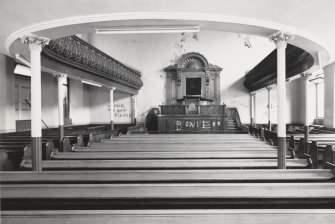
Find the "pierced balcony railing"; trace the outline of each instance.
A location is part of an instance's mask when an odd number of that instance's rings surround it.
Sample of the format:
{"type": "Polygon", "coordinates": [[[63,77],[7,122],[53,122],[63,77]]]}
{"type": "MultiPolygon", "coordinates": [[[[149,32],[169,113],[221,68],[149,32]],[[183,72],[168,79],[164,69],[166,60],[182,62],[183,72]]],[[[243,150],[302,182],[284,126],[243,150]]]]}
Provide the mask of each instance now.
{"type": "Polygon", "coordinates": [[[59,61],[68,65],[88,72],[119,83],[132,88],[139,89],[144,85],[141,79],[141,73],[138,71],[125,65],[103,52],[81,39],[75,36],[69,36],[49,41],[49,45],[43,48],[43,55],[59,61]]]}

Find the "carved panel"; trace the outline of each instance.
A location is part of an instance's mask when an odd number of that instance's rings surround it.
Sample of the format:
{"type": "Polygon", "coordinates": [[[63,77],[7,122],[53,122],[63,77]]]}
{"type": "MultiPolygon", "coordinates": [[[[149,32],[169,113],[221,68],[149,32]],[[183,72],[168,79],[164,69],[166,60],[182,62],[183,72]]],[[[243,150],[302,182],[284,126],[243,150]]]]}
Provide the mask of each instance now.
{"type": "Polygon", "coordinates": [[[161,110],[161,114],[164,115],[184,115],[185,113],[185,106],[183,105],[162,105],[160,106],[161,110]]]}
{"type": "Polygon", "coordinates": [[[225,113],[225,106],[223,105],[201,105],[199,106],[200,112],[200,114],[207,115],[224,115],[225,113]]]}
{"type": "MultiPolygon", "coordinates": [[[[172,74],[169,76],[167,76],[167,83],[171,82],[174,76],[176,78],[176,82],[177,92],[176,96],[179,100],[185,96],[200,96],[203,98],[208,98],[212,100],[217,104],[220,104],[220,84],[219,80],[220,78],[219,72],[223,69],[218,66],[214,65],[208,63],[207,59],[202,55],[198,53],[192,52],[183,55],[177,62],[176,64],[168,66],[163,70],[168,74],[172,74]],[[201,78],[201,93],[191,93],[186,91],[187,87],[187,80],[193,78],[201,78]]],[[[172,94],[168,91],[166,95],[167,102],[172,102],[173,100],[172,94]]]]}
{"type": "Polygon", "coordinates": [[[183,62],[181,66],[183,68],[192,69],[197,70],[205,67],[206,65],[197,57],[188,57],[190,58],[186,58],[183,62]]]}

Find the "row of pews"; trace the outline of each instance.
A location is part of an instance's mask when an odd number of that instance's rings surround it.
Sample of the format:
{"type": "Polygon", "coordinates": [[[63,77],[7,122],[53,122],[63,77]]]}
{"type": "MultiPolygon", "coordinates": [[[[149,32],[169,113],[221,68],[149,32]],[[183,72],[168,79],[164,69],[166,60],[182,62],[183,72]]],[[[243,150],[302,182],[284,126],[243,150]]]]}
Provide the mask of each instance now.
{"type": "MultiPolygon", "coordinates": [[[[326,168],[330,166],[335,163],[335,131],[326,130],[320,129],[311,129],[316,131],[310,131],[306,141],[306,135],[300,132],[301,131],[296,132],[290,131],[286,138],[287,140],[288,150],[291,154],[292,158],[308,158],[311,168],[326,168]]],[[[249,132],[250,134],[260,138],[261,140],[266,141],[272,145],[276,145],[277,133],[270,131],[265,128],[250,127],[249,132]]]]}
{"type": "MultiPolygon", "coordinates": [[[[57,148],[59,151],[70,152],[74,146],[86,146],[95,141],[99,141],[103,138],[109,138],[114,135],[118,135],[118,130],[107,130],[109,129],[108,125],[95,125],[97,126],[71,127],[66,127],[64,136],[61,140],[57,129],[47,129],[43,130],[42,143],[42,158],[47,159],[52,151],[57,148]]],[[[31,142],[30,131],[25,131],[23,132],[19,132],[4,134],[0,135],[0,157],[1,165],[0,170],[19,170],[22,157],[31,157],[31,142]]]]}
{"type": "Polygon", "coordinates": [[[277,151],[276,146],[271,145],[251,135],[239,134],[143,134],[114,137],[91,143],[86,146],[75,145],[70,151],[63,152],[53,148],[42,164],[43,172],[37,173],[30,171],[31,162],[28,156],[21,163],[22,171],[8,172],[1,172],[1,218],[3,223],[148,223],[268,223],[304,223],[309,222],[332,223],[335,218],[335,196],[334,167],[329,161],[329,166],[322,169],[310,169],[310,158],[294,156],[292,150],[287,152],[287,170],[277,170],[277,151]]]}

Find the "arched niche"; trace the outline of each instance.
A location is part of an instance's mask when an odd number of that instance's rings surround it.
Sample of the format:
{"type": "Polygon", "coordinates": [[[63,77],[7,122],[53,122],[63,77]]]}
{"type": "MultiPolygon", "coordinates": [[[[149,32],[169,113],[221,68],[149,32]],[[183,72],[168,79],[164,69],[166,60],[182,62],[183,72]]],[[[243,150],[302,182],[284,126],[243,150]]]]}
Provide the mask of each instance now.
{"type": "Polygon", "coordinates": [[[166,88],[166,96],[167,104],[170,105],[178,104],[179,101],[184,98],[195,97],[202,98],[208,104],[220,104],[220,73],[222,70],[222,68],[218,66],[210,64],[204,56],[198,53],[193,52],[182,55],[175,65],[168,66],[163,70],[167,73],[166,88]]]}

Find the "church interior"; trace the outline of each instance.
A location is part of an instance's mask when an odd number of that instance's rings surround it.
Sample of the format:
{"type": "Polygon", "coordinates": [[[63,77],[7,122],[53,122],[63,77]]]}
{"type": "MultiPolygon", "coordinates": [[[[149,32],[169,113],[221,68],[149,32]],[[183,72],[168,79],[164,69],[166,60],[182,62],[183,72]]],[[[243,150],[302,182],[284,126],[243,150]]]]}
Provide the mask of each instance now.
{"type": "Polygon", "coordinates": [[[335,45],[334,39],[335,5],[334,0],[276,0],[234,0],[193,1],[189,0],[109,0],[31,1],[11,0],[0,4],[0,209],[0,222],[5,224],[42,223],[195,223],[225,223],[229,224],[264,223],[335,223],[335,45]]]}

